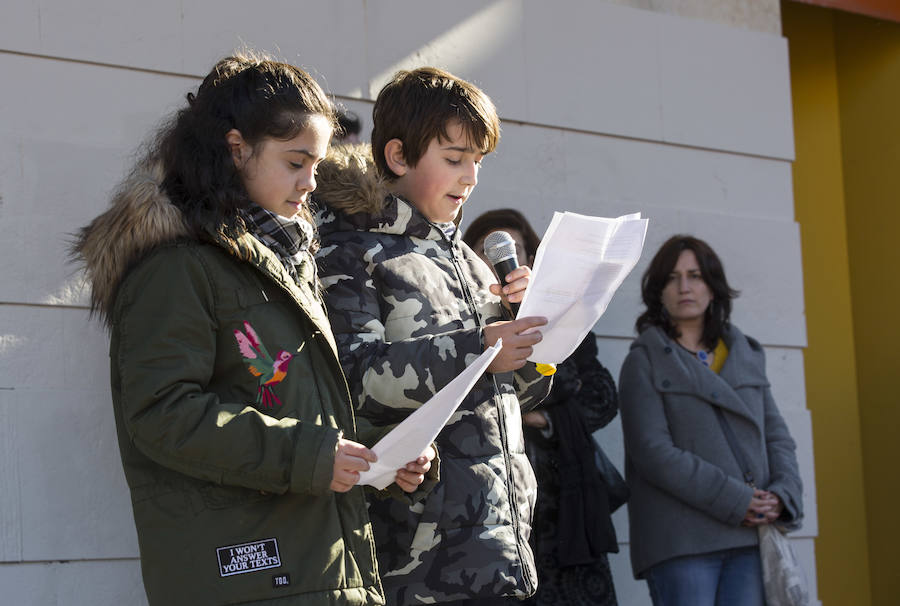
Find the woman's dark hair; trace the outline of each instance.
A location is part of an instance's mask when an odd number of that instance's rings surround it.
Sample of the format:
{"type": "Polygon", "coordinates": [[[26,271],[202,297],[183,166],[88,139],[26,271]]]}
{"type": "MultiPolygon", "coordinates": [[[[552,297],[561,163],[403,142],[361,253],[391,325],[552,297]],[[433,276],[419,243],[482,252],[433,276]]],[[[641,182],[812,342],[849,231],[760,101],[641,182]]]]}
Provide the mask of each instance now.
{"type": "MultiPolygon", "coordinates": [[[[317,83],[302,69],[261,56],[239,53],[219,61],[199,86],[197,93],[187,95],[188,105],[176,113],[158,134],[149,152],[162,160],[165,173],[163,187],[174,205],[181,210],[189,227],[199,235],[205,226],[211,224],[224,233],[234,235],[243,232],[244,227],[237,211],[248,203],[248,197],[226,141],[226,132],[236,128],[255,152],[264,139],[290,140],[308,126],[311,116],[322,115],[334,129],[336,121],[333,105],[317,83]]],[[[312,218],[309,210],[305,208],[301,211],[307,220],[312,218]]]]}
{"type": "Polygon", "coordinates": [[[343,139],[352,135],[358,135],[361,133],[362,123],[358,115],[353,111],[341,107],[336,110],[338,128],[335,133],[335,139],[343,139]]]}
{"type": "Polygon", "coordinates": [[[525,252],[529,259],[533,259],[540,243],[540,239],[523,214],[516,210],[507,208],[488,211],[476,218],[469,226],[462,237],[469,246],[473,246],[478,240],[492,232],[498,230],[513,229],[519,231],[524,238],[525,252]]]}
{"type": "Polygon", "coordinates": [[[731,310],[731,300],[740,294],[729,286],[720,259],[707,243],[697,238],[687,235],[675,235],[668,239],[661,247],[651,261],[642,278],[641,285],[642,298],[647,310],[637,318],[636,327],[639,334],[651,326],[660,326],[672,339],[677,339],[680,334],[670,318],[662,303],[662,292],[666,285],[681,253],[686,250],[692,251],[696,257],[702,278],[711,292],[712,297],[705,314],[702,341],[705,346],[711,349],[715,347],[729,322],[731,310]]]}

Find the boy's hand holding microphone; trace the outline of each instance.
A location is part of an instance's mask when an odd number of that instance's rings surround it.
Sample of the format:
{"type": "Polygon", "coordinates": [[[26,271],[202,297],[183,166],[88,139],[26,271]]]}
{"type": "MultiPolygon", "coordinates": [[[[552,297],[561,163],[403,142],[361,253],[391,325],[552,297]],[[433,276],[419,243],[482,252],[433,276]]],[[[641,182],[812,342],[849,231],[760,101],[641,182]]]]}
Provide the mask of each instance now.
{"type": "MultiPolygon", "coordinates": [[[[504,303],[515,317],[530,281],[531,271],[528,266],[519,266],[515,241],[506,231],[495,231],[487,236],[484,241],[484,252],[501,283],[489,285],[491,292],[501,297],[504,303]]],[[[526,317],[512,320],[495,322],[486,326],[484,330],[485,344],[489,347],[496,343],[498,338],[503,339],[503,348],[488,368],[488,372],[497,373],[515,370],[522,368],[533,351],[533,346],[542,340],[542,336],[539,330],[530,330],[547,324],[547,319],[543,317],[526,317]]]]}

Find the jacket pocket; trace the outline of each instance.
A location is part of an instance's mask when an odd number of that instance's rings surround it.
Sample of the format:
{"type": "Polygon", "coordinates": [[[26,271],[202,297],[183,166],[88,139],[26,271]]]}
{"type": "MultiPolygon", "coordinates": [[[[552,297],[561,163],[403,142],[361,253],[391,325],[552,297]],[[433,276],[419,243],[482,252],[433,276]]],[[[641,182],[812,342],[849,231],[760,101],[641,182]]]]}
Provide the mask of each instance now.
{"type": "Polygon", "coordinates": [[[441,536],[440,520],[442,516],[445,484],[441,481],[425,499],[412,505],[390,498],[383,499],[370,496],[369,515],[372,521],[376,547],[379,554],[379,561],[384,563],[382,573],[384,577],[392,576],[419,566],[427,559],[422,557],[424,553],[440,548],[441,536]]]}
{"type": "Polygon", "coordinates": [[[445,483],[439,483],[428,496],[424,502],[421,515],[413,526],[415,530],[410,545],[410,553],[415,560],[419,554],[432,550],[439,545],[441,534],[440,521],[443,515],[445,491],[445,483]]]}
{"type": "Polygon", "coordinates": [[[253,284],[244,285],[236,288],[224,288],[220,293],[219,306],[221,311],[235,313],[239,310],[245,310],[256,306],[270,302],[270,297],[261,286],[253,284]]]}

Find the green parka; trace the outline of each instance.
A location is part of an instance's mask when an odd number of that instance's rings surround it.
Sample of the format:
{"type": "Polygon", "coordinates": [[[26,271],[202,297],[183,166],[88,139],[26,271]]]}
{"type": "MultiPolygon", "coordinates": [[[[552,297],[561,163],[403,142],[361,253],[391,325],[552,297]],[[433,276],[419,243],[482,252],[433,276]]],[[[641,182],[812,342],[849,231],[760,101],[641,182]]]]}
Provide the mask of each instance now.
{"type": "Polygon", "coordinates": [[[92,283],[93,303],[110,326],[111,387],[121,456],[132,499],[145,587],[151,605],[267,604],[382,604],[383,596],[375,560],[373,536],[361,487],[337,494],[329,489],[339,436],[371,444],[379,431],[357,429],[329,324],[313,284],[313,267],[303,266],[298,286],[271,251],[247,233],[235,240],[210,232],[208,238],[190,238],[181,214],[160,191],[160,167],[149,164],[138,168],[115,196],[112,207],[83,230],[76,245],[92,283]]]}

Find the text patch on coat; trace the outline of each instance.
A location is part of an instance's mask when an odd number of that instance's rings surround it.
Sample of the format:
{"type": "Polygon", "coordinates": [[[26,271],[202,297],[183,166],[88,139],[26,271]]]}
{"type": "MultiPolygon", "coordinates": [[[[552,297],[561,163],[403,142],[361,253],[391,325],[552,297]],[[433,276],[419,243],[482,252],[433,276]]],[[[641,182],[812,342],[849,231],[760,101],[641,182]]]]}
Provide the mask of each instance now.
{"type": "Polygon", "coordinates": [[[272,538],[242,544],[217,548],[218,563],[221,577],[253,572],[281,566],[276,539],[272,538]]]}

